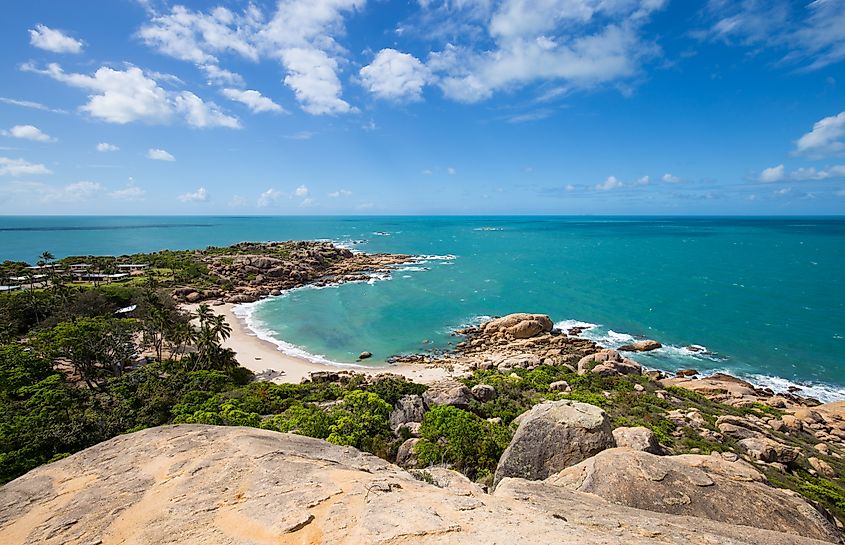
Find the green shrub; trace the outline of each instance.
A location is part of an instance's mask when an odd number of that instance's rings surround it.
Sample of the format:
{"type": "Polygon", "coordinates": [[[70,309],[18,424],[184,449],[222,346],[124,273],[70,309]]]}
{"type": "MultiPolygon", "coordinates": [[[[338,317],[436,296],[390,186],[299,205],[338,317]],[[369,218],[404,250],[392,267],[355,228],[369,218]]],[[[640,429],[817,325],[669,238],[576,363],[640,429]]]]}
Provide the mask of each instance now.
{"type": "Polygon", "coordinates": [[[510,432],[507,427],[485,421],[472,413],[450,406],[435,406],[425,414],[420,430],[421,441],[414,447],[421,465],[428,465],[446,463],[458,470],[466,473],[472,478],[494,471],[500,457],[510,440],[510,432]]]}
{"type": "Polygon", "coordinates": [[[374,393],[354,390],[345,395],[342,402],[330,411],[332,422],[329,429],[330,433],[326,439],[332,443],[342,445],[350,445],[360,449],[375,453],[386,447],[387,437],[391,435],[388,418],[392,407],[374,393]]]}

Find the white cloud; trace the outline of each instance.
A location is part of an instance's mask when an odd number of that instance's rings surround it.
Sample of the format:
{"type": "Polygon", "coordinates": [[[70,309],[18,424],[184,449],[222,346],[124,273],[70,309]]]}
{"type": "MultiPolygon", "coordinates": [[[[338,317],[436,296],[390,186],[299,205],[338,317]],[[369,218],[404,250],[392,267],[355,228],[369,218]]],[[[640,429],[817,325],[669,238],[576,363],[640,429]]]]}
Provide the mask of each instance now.
{"type": "Polygon", "coordinates": [[[422,90],[430,77],[430,72],[420,60],[409,54],[400,52],[394,49],[387,48],[381,50],[370,64],[360,69],[361,83],[372,93],[380,98],[392,100],[406,100],[414,101],[422,99],[422,90]]]}
{"type": "Polygon", "coordinates": [[[341,190],[334,191],[327,194],[328,198],[334,198],[347,197],[352,195],[351,191],[345,189],[341,189],[341,190]]]}
{"type": "Polygon", "coordinates": [[[231,199],[228,204],[231,207],[244,207],[249,203],[245,197],[238,195],[233,195],[231,199]]]}
{"type": "Polygon", "coordinates": [[[32,125],[17,125],[8,130],[0,130],[0,135],[22,139],[25,139],[40,142],[55,142],[56,140],[43,132],[38,128],[32,125]]]}
{"type": "Polygon", "coordinates": [[[0,97],[0,103],[1,103],[45,111],[49,111],[55,113],[67,113],[65,110],[51,108],[43,104],[37,102],[26,100],[21,100],[4,97],[0,97]]]}
{"type": "Polygon", "coordinates": [[[224,127],[236,129],[242,126],[237,118],[225,114],[212,102],[205,102],[196,95],[187,91],[183,91],[175,96],[175,109],[183,113],[188,124],[194,127],[200,128],[217,127],[224,127]]]}
{"type": "Polygon", "coordinates": [[[570,192],[575,191],[576,189],[575,185],[571,184],[568,184],[564,186],[565,191],[570,192]]]}
{"type": "Polygon", "coordinates": [[[304,185],[300,185],[295,189],[294,194],[297,197],[307,197],[309,194],[309,189],[304,185]]]}
{"type": "Polygon", "coordinates": [[[130,182],[127,186],[121,189],[110,192],[109,196],[115,199],[130,201],[136,201],[141,200],[146,196],[146,191],[130,182]]]}
{"type": "Polygon", "coordinates": [[[99,152],[112,152],[119,151],[120,148],[118,146],[105,142],[101,142],[96,145],[96,150],[99,152]]]}
{"type": "Polygon", "coordinates": [[[305,111],[314,114],[334,114],[355,111],[341,96],[342,87],[337,74],[344,52],[332,36],[343,33],[344,13],[364,7],[365,0],[278,0],[274,15],[267,21],[259,8],[251,4],[239,14],[219,6],[206,13],[175,5],[167,15],[154,14],[149,22],[139,31],[139,35],[146,44],[169,56],[196,64],[215,83],[242,84],[241,77],[220,67],[221,54],[237,55],[255,62],[267,57],[281,62],[286,71],[284,83],[291,88],[305,111]]]}
{"type": "Polygon", "coordinates": [[[681,178],[670,173],[665,173],[661,178],[662,181],[666,183],[678,183],[682,181],[682,179],[681,178]]]}
{"type": "Polygon", "coordinates": [[[646,175],[639,178],[635,181],[633,185],[642,186],[649,185],[650,181],[650,176],[646,175]]]}
{"type": "Polygon", "coordinates": [[[52,63],[42,70],[28,64],[23,66],[23,70],[45,75],[71,86],[91,91],[88,102],[79,109],[95,117],[111,123],[124,124],[137,121],[155,124],[165,124],[170,122],[176,113],[182,114],[189,125],[200,128],[219,127],[240,128],[238,120],[221,112],[218,106],[212,102],[205,102],[194,94],[187,91],[176,92],[163,89],[151,75],[147,75],[139,68],[131,66],[122,71],[102,66],[92,76],[76,73],[65,73],[59,64],[52,63]]]}
{"type": "Polygon", "coordinates": [[[341,98],[341,83],[336,73],[337,69],[337,61],[329,56],[326,52],[315,48],[290,48],[281,52],[281,58],[288,72],[283,82],[293,90],[304,111],[316,115],[344,113],[357,111],[341,98]]]}
{"type": "Polygon", "coordinates": [[[772,167],[767,168],[762,171],[758,177],[759,181],[764,182],[777,182],[783,180],[785,176],[785,169],[783,164],[779,164],[779,165],[772,167]]]}
{"type": "Polygon", "coordinates": [[[49,28],[42,24],[38,24],[35,29],[30,29],[30,43],[35,47],[57,53],[71,53],[76,54],[81,53],[84,43],[71,37],[58,30],[49,28]]]}
{"type": "Polygon", "coordinates": [[[242,90],[230,88],[226,88],[221,91],[223,95],[232,100],[243,104],[250,108],[253,113],[270,112],[285,112],[282,107],[256,90],[242,90]]]}
{"type": "Polygon", "coordinates": [[[163,161],[175,161],[175,157],[170,153],[163,149],[156,148],[152,148],[147,151],[147,158],[152,160],[163,161]]]}
{"type": "Polygon", "coordinates": [[[100,191],[102,187],[99,183],[88,181],[80,181],[68,185],[58,189],[50,189],[45,192],[42,198],[43,202],[51,202],[55,201],[66,202],[76,202],[88,199],[100,191]]]}
{"type": "Polygon", "coordinates": [[[814,158],[819,158],[845,154],[845,110],[836,115],[827,117],[815,123],[811,131],[803,135],[796,143],[796,153],[814,158]]]}
{"type": "Polygon", "coordinates": [[[447,167],[447,173],[450,175],[455,175],[456,173],[456,172],[455,168],[451,167],[447,167]]]}
{"type": "Polygon", "coordinates": [[[608,178],[603,182],[595,186],[595,190],[606,191],[619,188],[623,186],[622,182],[618,180],[615,176],[608,176],[608,178]]]}
{"type": "Polygon", "coordinates": [[[179,201],[186,202],[207,202],[208,198],[207,190],[203,187],[199,187],[196,191],[182,194],[177,197],[179,201]]]}
{"type": "Polygon", "coordinates": [[[315,204],[315,200],[314,199],[309,197],[302,200],[299,205],[301,207],[309,207],[315,204]]]}
{"type": "Polygon", "coordinates": [[[841,197],[845,197],[845,189],[844,189],[836,192],[835,195],[841,197]]]}
{"type": "Polygon", "coordinates": [[[707,7],[714,21],[706,35],[722,41],[750,46],[762,45],[781,51],[784,62],[803,64],[806,70],[815,70],[845,59],[845,11],[842,0],[819,0],[808,2],[790,2],[786,0],[753,1],[710,0],[707,7]]]}
{"type": "Polygon", "coordinates": [[[309,131],[301,131],[284,137],[293,140],[310,140],[314,135],[314,133],[309,131]]]}
{"type": "Polygon", "coordinates": [[[6,157],[0,157],[0,176],[7,175],[15,176],[28,175],[44,175],[53,173],[44,165],[42,164],[31,163],[23,159],[13,159],[6,157]]]}
{"type": "Polygon", "coordinates": [[[266,207],[278,201],[282,197],[282,193],[274,188],[271,188],[263,192],[262,192],[257,201],[257,207],[266,207]]]}
{"type": "Polygon", "coordinates": [[[433,173],[434,172],[430,169],[425,169],[420,173],[427,176],[431,176],[433,173]]]}
{"type": "Polygon", "coordinates": [[[647,0],[599,1],[546,0],[530,3],[520,0],[505,0],[495,5],[485,2],[485,9],[468,11],[445,10],[435,24],[450,24],[449,19],[462,19],[462,33],[476,37],[467,44],[451,45],[429,56],[427,65],[438,77],[438,84],[448,97],[463,102],[475,102],[486,99],[498,91],[504,91],[543,81],[556,82],[558,88],[581,88],[628,79],[637,75],[644,61],[658,54],[659,49],[653,44],[642,39],[641,30],[651,12],[662,7],[664,2],[647,0]]]}
{"type": "Polygon", "coordinates": [[[792,191],[792,187],[785,187],[774,191],[774,195],[777,196],[784,196],[788,194],[792,191]]]}

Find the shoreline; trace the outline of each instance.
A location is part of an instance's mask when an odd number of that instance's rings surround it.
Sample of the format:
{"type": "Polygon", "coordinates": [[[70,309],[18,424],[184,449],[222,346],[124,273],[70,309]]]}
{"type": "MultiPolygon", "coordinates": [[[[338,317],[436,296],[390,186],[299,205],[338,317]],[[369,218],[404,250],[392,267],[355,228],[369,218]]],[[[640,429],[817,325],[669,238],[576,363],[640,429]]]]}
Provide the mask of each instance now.
{"type": "MultiPolygon", "coordinates": [[[[223,316],[232,329],[231,335],[223,344],[224,348],[229,348],[235,351],[237,362],[260,377],[263,373],[272,383],[299,383],[313,372],[336,372],[349,371],[369,375],[388,373],[399,375],[418,383],[428,384],[454,375],[444,367],[420,364],[387,364],[378,367],[363,365],[348,366],[317,363],[303,358],[284,353],[276,345],[257,336],[255,332],[248,327],[244,320],[235,313],[234,308],[239,305],[232,303],[226,303],[222,305],[210,307],[213,313],[223,316]],[[269,370],[281,373],[277,376],[266,372],[269,370]]],[[[198,305],[182,305],[185,310],[193,312],[198,305]]]]}
{"type": "MultiPolygon", "coordinates": [[[[372,375],[391,373],[421,384],[429,384],[442,379],[460,376],[465,369],[420,363],[399,363],[376,366],[360,364],[322,363],[284,352],[279,346],[258,336],[236,312],[235,308],[245,303],[226,303],[210,307],[213,313],[223,316],[232,329],[231,336],[222,345],[235,351],[238,363],[253,372],[258,378],[276,383],[299,383],[315,372],[348,372],[372,375]]],[[[843,401],[842,397],[835,395],[833,387],[828,385],[795,383],[780,377],[758,375],[752,378],[740,376],[727,370],[719,370],[703,373],[700,377],[724,373],[752,383],[755,387],[764,388],[775,386],[775,392],[786,393],[789,385],[802,388],[798,395],[814,397],[824,402],[843,401]]],[[[194,312],[198,304],[181,304],[182,309],[194,312]]],[[[673,377],[673,372],[662,371],[673,377]]]]}

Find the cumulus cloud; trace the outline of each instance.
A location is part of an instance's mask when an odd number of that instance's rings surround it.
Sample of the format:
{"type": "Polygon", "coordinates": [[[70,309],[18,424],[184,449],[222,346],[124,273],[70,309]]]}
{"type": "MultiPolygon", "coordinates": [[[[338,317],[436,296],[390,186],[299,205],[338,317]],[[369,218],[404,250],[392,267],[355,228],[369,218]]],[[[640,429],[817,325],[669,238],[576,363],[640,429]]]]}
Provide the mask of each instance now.
{"type": "Polygon", "coordinates": [[[4,157],[0,157],[0,176],[7,175],[15,176],[28,175],[45,175],[53,173],[44,165],[42,164],[31,163],[21,158],[15,159],[4,157]]]}
{"type": "Polygon", "coordinates": [[[359,72],[362,84],[372,93],[378,97],[391,100],[406,100],[414,101],[422,99],[422,91],[430,77],[429,69],[417,58],[409,54],[400,52],[394,49],[388,48],[381,50],[370,64],[362,68],[359,72]]]}
{"type": "Polygon", "coordinates": [[[650,176],[649,178],[648,174],[637,179],[634,183],[634,185],[642,186],[649,185],[650,181],[650,176]]]}
{"type": "Polygon", "coordinates": [[[762,171],[758,177],[759,181],[764,182],[777,182],[783,180],[785,176],[785,168],[783,164],[779,164],[779,165],[772,167],[767,168],[762,171]]]}
{"type": "Polygon", "coordinates": [[[295,189],[294,194],[297,197],[307,197],[309,194],[309,189],[304,184],[299,186],[295,189]]]}
{"type": "Polygon", "coordinates": [[[619,188],[623,186],[622,182],[614,176],[608,176],[606,180],[602,183],[596,184],[595,188],[596,190],[605,191],[611,190],[619,188]]]}
{"type": "Polygon", "coordinates": [[[796,142],[795,153],[813,158],[820,158],[845,154],[845,110],[836,115],[823,118],[814,124],[812,130],[799,138],[796,142]]]}
{"type": "Polygon", "coordinates": [[[170,153],[163,149],[156,148],[152,148],[147,151],[147,158],[152,160],[163,161],[175,161],[175,157],[170,153]]]}
{"type": "Polygon", "coordinates": [[[304,110],[315,115],[351,112],[356,110],[341,98],[342,86],[337,74],[345,53],[332,36],[342,33],[345,13],[364,7],[365,0],[279,0],[271,17],[267,19],[259,8],[251,3],[241,14],[221,7],[215,8],[206,13],[175,5],[168,14],[153,14],[151,19],[139,32],[139,37],[148,45],[169,56],[195,64],[217,83],[237,84],[242,78],[220,66],[222,55],[234,55],[254,61],[270,58],[280,61],[286,72],[283,82],[292,89],[304,110]]]}
{"type": "Polygon", "coordinates": [[[761,172],[757,179],[762,182],[799,181],[814,181],[841,178],[845,177],[845,165],[834,165],[822,168],[808,167],[803,167],[787,172],[783,164],[765,169],[761,172]]]}
{"type": "Polygon", "coordinates": [[[207,190],[203,187],[199,187],[196,191],[192,192],[185,193],[178,196],[177,199],[183,202],[207,202],[208,198],[207,190]]]}
{"type": "Polygon", "coordinates": [[[274,188],[271,188],[261,193],[257,201],[257,207],[266,207],[278,201],[282,197],[282,193],[274,188]]]}
{"type": "Polygon", "coordinates": [[[204,101],[189,91],[168,91],[161,87],[151,74],[145,74],[140,68],[131,66],[122,71],[107,67],[101,67],[91,76],[79,73],[66,73],[59,64],[51,63],[43,70],[28,64],[23,66],[22,70],[45,75],[68,85],[90,91],[89,101],[79,109],[94,117],[111,123],[122,124],[138,121],[154,124],[167,124],[177,114],[181,115],[189,125],[200,128],[215,127],[240,128],[237,118],[224,114],[215,103],[204,101]]]}
{"type": "Polygon", "coordinates": [[[351,191],[345,189],[341,189],[341,190],[334,191],[327,194],[328,198],[334,198],[347,197],[352,195],[351,191]]]}
{"type": "Polygon", "coordinates": [[[665,173],[661,178],[662,181],[666,183],[678,183],[682,181],[682,179],[681,178],[670,173],[665,173]]]}
{"type": "Polygon", "coordinates": [[[58,30],[52,29],[42,24],[37,24],[35,29],[29,29],[30,37],[30,43],[35,47],[57,53],[70,53],[77,54],[82,52],[83,46],[83,42],[69,36],[58,30]]]}
{"type": "Polygon", "coordinates": [[[242,90],[231,88],[226,88],[221,91],[223,95],[231,100],[238,102],[247,106],[253,113],[270,112],[280,113],[285,111],[282,107],[269,98],[263,95],[259,91],[253,90],[242,90]]]}
{"type": "Polygon", "coordinates": [[[40,142],[55,142],[56,140],[43,132],[38,128],[32,125],[17,125],[8,130],[0,130],[0,135],[16,138],[30,140],[40,142]]]}
{"type": "Polygon", "coordinates": [[[112,152],[119,151],[120,148],[118,146],[105,142],[101,142],[96,145],[96,150],[99,152],[112,152]]]}

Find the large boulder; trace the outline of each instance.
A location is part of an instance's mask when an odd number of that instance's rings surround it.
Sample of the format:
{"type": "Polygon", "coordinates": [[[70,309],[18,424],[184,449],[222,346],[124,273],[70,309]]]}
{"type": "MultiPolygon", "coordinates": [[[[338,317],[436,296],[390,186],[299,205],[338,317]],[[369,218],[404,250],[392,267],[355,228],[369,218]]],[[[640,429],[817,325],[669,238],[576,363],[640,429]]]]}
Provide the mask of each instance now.
{"type": "Polygon", "coordinates": [[[430,408],[436,405],[449,405],[464,409],[468,407],[472,396],[470,389],[462,383],[453,379],[446,379],[432,383],[429,387],[423,394],[423,400],[426,407],[430,408]]]}
{"type": "Polygon", "coordinates": [[[478,489],[457,475],[437,470],[418,472],[418,478],[394,465],[350,447],[337,446],[318,439],[252,428],[223,426],[183,425],[147,429],[118,437],[43,467],[0,487],[0,543],[7,545],[47,545],[113,543],[192,545],[328,544],[481,545],[528,542],[534,545],[594,545],[616,543],[631,545],[772,545],[819,545],[818,541],[789,534],[689,517],[650,512],[609,503],[597,496],[548,485],[544,482],[506,479],[493,495],[478,495],[478,489]]]}
{"type": "Polygon", "coordinates": [[[486,402],[491,400],[496,397],[496,391],[494,387],[486,384],[477,384],[471,388],[471,393],[474,398],[481,402],[486,402]]]}
{"type": "Polygon", "coordinates": [[[774,462],[786,464],[793,461],[799,456],[800,452],[797,448],[791,447],[764,436],[757,436],[743,439],[737,442],[737,447],[748,456],[753,459],[763,462],[770,463],[774,462]]]}
{"type": "Polygon", "coordinates": [[[623,357],[617,350],[611,349],[605,349],[593,354],[588,355],[580,359],[577,366],[577,370],[579,374],[593,373],[608,376],[634,374],[642,374],[642,366],[633,360],[623,357]]]}
{"type": "Polygon", "coordinates": [[[620,427],[613,430],[613,436],[617,447],[624,447],[655,454],[660,454],[662,449],[654,434],[650,429],[643,427],[620,427]]]}
{"type": "Polygon", "coordinates": [[[418,462],[414,448],[421,439],[415,438],[409,438],[399,446],[396,457],[396,464],[401,467],[406,468],[415,468],[418,466],[418,462]]]}
{"type": "Polygon", "coordinates": [[[550,484],[597,495],[611,502],[650,511],[699,517],[717,521],[791,533],[826,541],[839,541],[840,534],[821,513],[795,494],[768,486],[763,476],[747,463],[741,461],[729,462],[718,455],[706,456],[696,455],[660,456],[625,448],[606,450],[575,466],[567,468],[546,480],[550,484]]]}
{"type": "Polygon", "coordinates": [[[389,416],[389,422],[391,429],[396,430],[400,427],[409,423],[416,423],[422,421],[425,411],[425,406],[422,397],[418,395],[410,394],[400,398],[395,405],[389,416]]]}
{"type": "Polygon", "coordinates": [[[615,446],[608,415],[599,407],[569,400],[542,402],[519,417],[518,427],[510,443],[500,458],[494,477],[494,484],[506,477],[517,477],[534,480],[543,479],[565,468],[576,464],[603,450],[615,446]]]}
{"type": "Polygon", "coordinates": [[[518,339],[530,338],[542,333],[551,331],[554,326],[552,321],[549,316],[540,314],[519,313],[515,313],[486,322],[483,326],[482,330],[485,335],[503,334],[518,339]]]}

